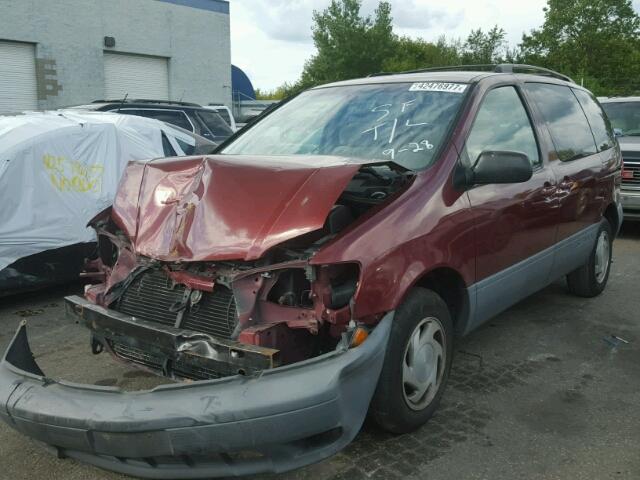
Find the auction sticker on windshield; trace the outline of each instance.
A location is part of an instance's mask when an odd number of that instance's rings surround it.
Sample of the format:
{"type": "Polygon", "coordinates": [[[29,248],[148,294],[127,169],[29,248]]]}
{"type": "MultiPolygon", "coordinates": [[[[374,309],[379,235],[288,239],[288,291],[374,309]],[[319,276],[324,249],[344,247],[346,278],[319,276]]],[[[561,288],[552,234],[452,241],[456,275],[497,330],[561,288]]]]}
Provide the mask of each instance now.
{"type": "Polygon", "coordinates": [[[465,92],[467,88],[467,84],[450,83],[440,82],[419,82],[411,85],[409,91],[420,91],[439,92],[458,93],[460,94],[465,92]]]}

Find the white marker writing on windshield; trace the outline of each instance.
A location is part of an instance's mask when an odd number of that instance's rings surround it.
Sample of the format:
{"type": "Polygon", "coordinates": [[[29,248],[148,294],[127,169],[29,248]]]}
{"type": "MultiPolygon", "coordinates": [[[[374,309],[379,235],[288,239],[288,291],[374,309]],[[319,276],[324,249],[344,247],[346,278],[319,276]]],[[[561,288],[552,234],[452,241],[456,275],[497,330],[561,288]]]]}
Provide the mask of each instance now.
{"type": "Polygon", "coordinates": [[[385,105],[380,105],[373,108],[371,111],[375,113],[380,112],[384,112],[384,114],[375,121],[379,122],[390,114],[390,111],[385,107],[392,107],[392,104],[383,104],[385,105]]]}
{"type": "Polygon", "coordinates": [[[394,121],[391,133],[390,138],[388,143],[390,144],[393,142],[395,135],[398,120],[397,117],[394,121]]]}
{"type": "Polygon", "coordinates": [[[378,139],[378,129],[386,124],[386,122],[382,123],[373,127],[362,132],[360,133],[363,134],[373,131],[374,133],[374,141],[378,139]]]}
{"type": "Polygon", "coordinates": [[[392,160],[396,159],[395,158],[395,149],[392,148],[390,149],[385,150],[382,152],[384,156],[388,156],[390,155],[392,160]]]}
{"type": "Polygon", "coordinates": [[[401,112],[404,113],[407,107],[415,103],[416,99],[414,99],[407,102],[403,102],[402,105],[401,112]]]}
{"type": "Polygon", "coordinates": [[[408,127],[412,127],[426,125],[430,125],[430,124],[426,122],[418,123],[413,123],[415,124],[410,123],[410,120],[407,120],[405,125],[408,127]]]}

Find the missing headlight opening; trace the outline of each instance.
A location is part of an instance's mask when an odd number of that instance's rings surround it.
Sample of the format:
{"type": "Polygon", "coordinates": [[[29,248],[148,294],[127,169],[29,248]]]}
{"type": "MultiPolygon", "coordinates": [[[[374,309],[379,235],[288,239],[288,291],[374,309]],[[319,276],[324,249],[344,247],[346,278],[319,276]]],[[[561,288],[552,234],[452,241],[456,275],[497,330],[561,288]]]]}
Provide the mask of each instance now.
{"type": "Polygon", "coordinates": [[[198,261],[168,260],[178,248],[187,246],[191,241],[186,231],[189,220],[180,218],[196,208],[192,203],[154,206],[161,209],[175,209],[174,240],[167,255],[146,255],[140,252],[141,227],[136,227],[137,238],[133,238],[121,207],[97,216],[90,224],[98,233],[98,258],[90,266],[93,272],[86,274],[103,281],[88,289],[85,296],[88,300],[130,320],[126,323],[87,323],[92,330],[93,340],[119,359],[155,373],[176,379],[205,380],[239,374],[252,375],[264,370],[305,360],[333,351],[354,335],[358,322],[353,310],[360,274],[359,263],[341,261],[327,264],[315,264],[314,258],[325,246],[367,217],[368,213],[381,208],[409,184],[412,176],[396,165],[385,163],[364,166],[356,170],[318,228],[291,237],[267,249],[255,259],[222,259],[198,261]],[[157,341],[157,331],[169,337],[168,341],[157,341]]]}

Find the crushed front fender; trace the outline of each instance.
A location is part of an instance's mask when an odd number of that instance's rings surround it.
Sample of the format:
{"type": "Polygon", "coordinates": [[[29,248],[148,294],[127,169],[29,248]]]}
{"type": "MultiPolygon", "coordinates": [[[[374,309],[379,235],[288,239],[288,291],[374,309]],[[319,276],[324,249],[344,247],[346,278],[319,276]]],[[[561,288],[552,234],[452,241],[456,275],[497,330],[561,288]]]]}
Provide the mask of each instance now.
{"type": "Polygon", "coordinates": [[[126,392],[116,388],[76,384],[50,379],[40,370],[29,347],[25,322],[21,323],[0,365],[0,417],[17,431],[52,446],[59,456],[73,458],[113,471],[146,478],[205,478],[282,472],[319,461],[337,452],[353,440],[362,425],[383,364],[393,313],[388,313],[361,346],[344,351],[337,351],[299,363],[264,371],[261,375],[250,377],[235,376],[216,380],[166,385],[148,391],[126,392]]]}

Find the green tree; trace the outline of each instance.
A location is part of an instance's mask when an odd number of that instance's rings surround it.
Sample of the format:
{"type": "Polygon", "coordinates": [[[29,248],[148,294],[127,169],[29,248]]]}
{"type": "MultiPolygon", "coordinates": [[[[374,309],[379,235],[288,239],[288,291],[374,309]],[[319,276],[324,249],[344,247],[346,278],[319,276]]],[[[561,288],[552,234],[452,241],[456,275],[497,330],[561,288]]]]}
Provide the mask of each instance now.
{"type": "Polygon", "coordinates": [[[322,83],[365,76],[382,70],[383,64],[393,51],[394,39],[392,28],[391,7],[387,1],[381,1],[373,16],[361,16],[361,0],[332,0],[328,8],[321,12],[315,11],[313,15],[314,25],[312,29],[314,42],[317,52],[305,65],[301,80],[296,87],[303,88],[322,83]]]}
{"type": "Polygon", "coordinates": [[[520,60],[554,69],[570,75],[598,94],[626,94],[637,92],[640,88],[640,19],[633,8],[631,0],[547,0],[544,23],[540,29],[536,29],[523,36],[520,60]]]}
{"type": "Polygon", "coordinates": [[[502,63],[507,53],[506,33],[504,29],[500,28],[496,25],[486,33],[482,29],[472,30],[465,42],[462,48],[461,62],[465,64],[489,64],[502,63]]]}
{"type": "Polygon", "coordinates": [[[406,37],[397,38],[394,42],[393,55],[384,62],[385,70],[390,72],[412,70],[422,68],[468,64],[491,64],[507,62],[514,62],[518,52],[513,49],[509,49],[506,40],[506,34],[503,28],[496,26],[486,32],[481,29],[471,31],[464,43],[459,40],[449,40],[442,35],[435,44],[423,39],[413,39],[406,37]]]}
{"type": "Polygon", "coordinates": [[[460,64],[460,54],[461,46],[459,41],[449,41],[443,36],[434,43],[421,39],[414,39],[407,37],[401,37],[394,40],[393,54],[383,62],[383,70],[387,72],[396,72],[413,70],[432,67],[454,65],[460,64]]]}
{"type": "Polygon", "coordinates": [[[297,87],[293,84],[286,82],[280,86],[272,90],[265,90],[258,88],[255,90],[256,100],[281,100],[289,96],[292,91],[297,87]]]}
{"type": "Polygon", "coordinates": [[[324,11],[314,11],[312,31],[316,52],[305,64],[301,78],[293,85],[284,85],[276,91],[260,94],[270,98],[288,97],[314,85],[353,78],[363,77],[376,72],[394,72],[441,66],[459,65],[463,63],[494,63],[514,58],[515,52],[507,49],[504,30],[496,26],[487,32],[480,29],[472,31],[464,43],[458,40],[450,40],[443,36],[434,42],[397,36],[393,33],[391,7],[389,1],[381,1],[372,16],[363,16],[361,12],[362,0],[331,0],[330,4],[324,11]]]}
{"type": "Polygon", "coordinates": [[[274,98],[276,94],[276,90],[264,90],[256,87],[255,91],[255,95],[257,100],[269,100],[274,99],[274,98]]]}

